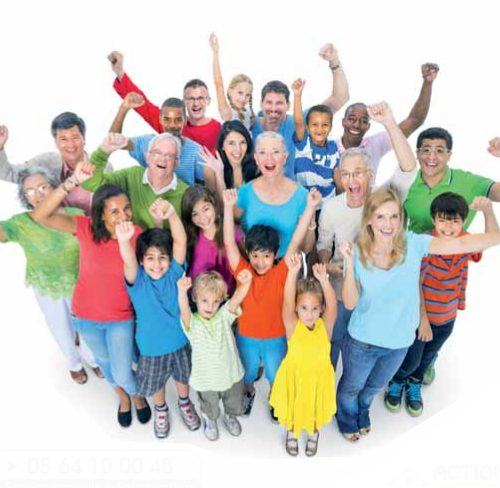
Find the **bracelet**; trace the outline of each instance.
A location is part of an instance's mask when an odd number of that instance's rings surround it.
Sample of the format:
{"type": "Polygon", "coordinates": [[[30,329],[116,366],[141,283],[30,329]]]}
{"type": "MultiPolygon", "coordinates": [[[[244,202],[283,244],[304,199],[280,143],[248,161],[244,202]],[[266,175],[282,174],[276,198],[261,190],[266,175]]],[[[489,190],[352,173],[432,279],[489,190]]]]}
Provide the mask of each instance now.
{"type": "Polygon", "coordinates": [[[340,60],[337,65],[331,66],[329,63],[329,67],[332,72],[336,70],[337,69],[342,68],[342,66],[340,62],[340,60]]]}

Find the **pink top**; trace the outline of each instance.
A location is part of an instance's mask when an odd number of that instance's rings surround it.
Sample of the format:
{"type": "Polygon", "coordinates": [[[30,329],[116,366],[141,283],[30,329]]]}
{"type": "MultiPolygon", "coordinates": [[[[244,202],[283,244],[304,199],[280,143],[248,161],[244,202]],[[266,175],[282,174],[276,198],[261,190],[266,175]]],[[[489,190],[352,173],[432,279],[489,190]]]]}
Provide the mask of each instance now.
{"type": "MultiPolygon", "coordinates": [[[[98,322],[115,322],[129,320],[134,316],[132,305],[125,287],[123,264],[119,250],[118,240],[112,239],[105,242],[95,243],[92,236],[90,217],[76,216],[77,227],[75,235],[80,244],[79,274],[73,296],[72,311],[77,317],[98,322]]],[[[138,235],[142,232],[140,227],[135,226],[135,232],[131,241],[134,249],[138,235]]]]}
{"type": "MultiPolygon", "coordinates": [[[[193,253],[192,262],[190,263],[188,276],[194,279],[199,274],[208,271],[215,270],[221,274],[228,286],[228,294],[231,295],[235,288],[235,280],[232,276],[229,263],[224,249],[218,250],[216,241],[208,240],[200,231],[193,253]]],[[[235,233],[235,237],[238,244],[243,241],[243,235],[240,229],[236,226],[235,233]]]]}

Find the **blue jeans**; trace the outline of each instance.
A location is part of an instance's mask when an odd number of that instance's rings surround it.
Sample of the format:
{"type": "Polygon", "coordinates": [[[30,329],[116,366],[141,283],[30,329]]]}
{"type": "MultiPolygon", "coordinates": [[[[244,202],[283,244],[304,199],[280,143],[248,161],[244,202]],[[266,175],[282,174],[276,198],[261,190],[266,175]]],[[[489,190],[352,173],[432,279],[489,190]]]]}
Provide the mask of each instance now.
{"type": "Polygon", "coordinates": [[[337,392],[337,422],[341,433],[356,433],[362,428],[367,428],[371,426],[369,416],[369,409],[375,395],[384,387],[400,366],[409,348],[389,349],[364,343],[356,340],[347,334],[342,352],[343,370],[337,392]]]}
{"type": "Polygon", "coordinates": [[[347,331],[347,327],[353,310],[346,309],[341,300],[337,300],[337,315],[332,334],[331,349],[330,356],[332,364],[336,370],[340,352],[343,350],[343,345],[347,331]]]}
{"type": "Polygon", "coordinates": [[[133,355],[134,339],[134,319],[117,322],[97,322],[73,316],[73,322],[75,328],[84,340],[92,352],[107,381],[114,387],[119,386],[125,390],[129,395],[135,395],[137,392],[136,378],[131,368],[133,355]]]}

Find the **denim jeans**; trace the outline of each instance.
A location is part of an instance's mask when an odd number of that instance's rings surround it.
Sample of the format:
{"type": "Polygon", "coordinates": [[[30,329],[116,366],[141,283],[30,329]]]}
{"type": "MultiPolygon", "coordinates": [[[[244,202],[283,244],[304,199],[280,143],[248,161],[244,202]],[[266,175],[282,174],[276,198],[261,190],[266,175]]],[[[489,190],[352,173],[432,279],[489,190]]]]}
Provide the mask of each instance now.
{"type": "Polygon", "coordinates": [[[431,324],[433,339],[428,342],[423,342],[416,338],[413,344],[409,349],[401,366],[394,376],[394,381],[403,382],[411,377],[415,382],[422,383],[423,377],[428,366],[434,362],[440,350],[444,343],[452,333],[455,319],[445,324],[437,326],[431,324]]]}
{"type": "Polygon", "coordinates": [[[331,349],[330,356],[332,364],[336,371],[339,355],[342,350],[344,341],[347,334],[347,327],[353,310],[346,309],[341,300],[337,300],[337,315],[332,334],[331,349]]]}
{"type": "Polygon", "coordinates": [[[131,368],[133,355],[134,339],[134,320],[132,319],[126,321],[114,322],[97,322],[73,316],[74,327],[83,338],[93,354],[106,379],[113,387],[118,386],[122,387],[129,395],[135,395],[137,392],[136,378],[131,368]]]}
{"type": "Polygon", "coordinates": [[[409,348],[389,349],[364,343],[356,340],[347,333],[342,351],[343,357],[343,371],[337,391],[337,422],[341,433],[356,433],[362,428],[370,428],[369,409],[374,397],[387,383],[400,366],[409,348]]]}

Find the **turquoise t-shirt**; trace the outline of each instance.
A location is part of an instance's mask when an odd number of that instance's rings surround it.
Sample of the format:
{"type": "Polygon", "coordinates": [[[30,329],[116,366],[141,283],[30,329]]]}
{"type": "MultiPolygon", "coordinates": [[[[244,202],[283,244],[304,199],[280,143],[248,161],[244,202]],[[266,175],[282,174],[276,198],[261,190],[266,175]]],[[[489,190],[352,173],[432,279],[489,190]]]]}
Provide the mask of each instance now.
{"type": "Polygon", "coordinates": [[[416,330],[419,324],[420,314],[420,305],[419,284],[421,260],[428,252],[433,237],[428,235],[421,235],[408,231],[406,235],[407,252],[403,262],[394,266],[388,270],[381,269],[370,265],[368,269],[364,267],[359,258],[359,251],[356,245],[354,266],[355,278],[360,283],[360,298],[352,314],[348,327],[348,332],[354,339],[368,344],[391,349],[396,349],[408,347],[414,342],[416,330]]]}

